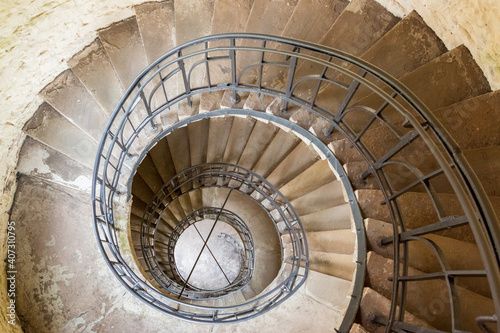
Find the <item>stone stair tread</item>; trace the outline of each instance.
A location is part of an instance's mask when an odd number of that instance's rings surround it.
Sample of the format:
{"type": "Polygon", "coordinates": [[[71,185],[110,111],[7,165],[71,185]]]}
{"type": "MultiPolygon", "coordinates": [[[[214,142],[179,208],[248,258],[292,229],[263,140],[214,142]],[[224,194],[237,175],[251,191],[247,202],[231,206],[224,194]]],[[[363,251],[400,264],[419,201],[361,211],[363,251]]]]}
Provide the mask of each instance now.
{"type": "Polygon", "coordinates": [[[111,114],[124,93],[124,88],[114,68],[100,39],[98,38],[74,56],[68,62],[69,66],[108,114],[111,114]]]}
{"type": "Polygon", "coordinates": [[[19,155],[18,164],[16,170],[27,175],[39,178],[72,188],[84,191],[90,191],[91,185],[92,173],[91,169],[80,164],[69,157],[34,139],[27,137],[22,146],[19,155]]]}
{"type": "MultiPolygon", "coordinates": [[[[312,271],[345,280],[346,281],[351,282],[357,265],[353,260],[353,254],[343,254],[326,252],[313,250],[309,250],[309,265],[310,272],[312,271]]],[[[290,247],[285,247],[285,262],[290,263],[292,262],[291,258],[292,254],[290,247]]],[[[301,267],[305,267],[305,262],[301,261],[301,267]]]]}
{"type": "Polygon", "coordinates": [[[315,251],[319,251],[331,253],[344,254],[353,254],[356,240],[356,234],[350,229],[341,229],[337,230],[318,231],[310,232],[306,232],[306,236],[308,241],[308,246],[310,250],[315,251]]]}
{"type": "MultiPolygon", "coordinates": [[[[429,196],[425,193],[415,192],[407,192],[398,199],[398,204],[401,209],[401,214],[405,223],[405,227],[409,229],[413,229],[433,223],[439,222],[439,220],[429,196]],[[419,202],[418,206],[411,205],[415,202],[419,202]]],[[[382,192],[379,190],[356,190],[355,192],[362,214],[366,218],[371,218],[383,221],[390,221],[389,211],[385,205],[381,205],[384,199],[382,192]]],[[[463,212],[455,195],[449,194],[439,194],[438,198],[445,210],[446,216],[462,216],[463,212]]],[[[476,242],[468,225],[446,230],[435,233],[438,235],[472,243],[476,242]]],[[[495,207],[495,202],[492,206],[495,207]]]]}
{"type": "Polygon", "coordinates": [[[66,70],[57,77],[39,93],[47,102],[68,119],[82,130],[88,134],[97,141],[100,139],[107,123],[107,116],[100,106],[83,85],[76,75],[70,70],[66,70]]]}
{"type": "Polygon", "coordinates": [[[303,226],[306,231],[322,231],[342,229],[349,229],[352,223],[351,220],[352,218],[351,207],[349,203],[339,205],[320,211],[300,216],[301,221],[303,226]]]}
{"type": "Polygon", "coordinates": [[[247,24],[248,18],[253,6],[254,0],[216,0],[214,6],[214,11],[211,28],[211,35],[226,33],[244,32],[245,28],[247,24]]]}
{"type": "Polygon", "coordinates": [[[278,188],[292,180],[295,177],[304,171],[320,158],[314,149],[309,145],[301,141],[300,141],[298,145],[294,148],[266,178],[269,182],[278,188]]]}
{"type": "Polygon", "coordinates": [[[252,169],[257,162],[260,157],[261,153],[269,144],[272,140],[279,129],[275,125],[270,125],[260,121],[257,121],[254,126],[247,142],[238,162],[238,165],[248,169],[252,169]]]}
{"type": "Polygon", "coordinates": [[[214,91],[210,92],[205,92],[201,94],[200,99],[200,104],[199,111],[200,113],[207,112],[219,109],[222,98],[224,94],[224,91],[214,91]]]}
{"type": "Polygon", "coordinates": [[[233,121],[234,117],[213,117],[209,119],[209,128],[207,150],[207,163],[218,163],[222,162],[230,134],[233,121]]]}
{"type": "Polygon", "coordinates": [[[259,159],[253,169],[255,173],[263,177],[267,177],[286,157],[299,143],[300,139],[291,133],[288,133],[282,130],[280,130],[262,153],[259,159]]]}
{"type": "Polygon", "coordinates": [[[210,123],[209,119],[203,119],[198,121],[187,124],[187,130],[189,137],[189,145],[191,157],[191,166],[193,166],[207,162],[207,151],[209,132],[209,127],[210,123]]]}
{"type": "MultiPolygon", "coordinates": [[[[326,34],[320,39],[319,44],[329,47],[342,50],[347,53],[354,55],[361,55],[394,26],[399,20],[382,6],[373,0],[352,0],[347,6],[334,23],[326,34]],[[371,22],[371,24],[366,24],[366,22],[371,22]]],[[[308,64],[301,66],[297,70],[300,76],[318,72],[321,73],[321,65],[308,64]]]]}
{"type": "Polygon", "coordinates": [[[92,169],[97,151],[97,145],[94,139],[72,123],[58,112],[48,103],[44,102],[40,106],[31,119],[27,121],[22,130],[32,137],[61,152],[88,167],[92,169]]]}
{"type": "MultiPolygon", "coordinates": [[[[484,270],[477,245],[433,234],[422,236],[436,244],[441,250],[452,268],[456,270],[484,270]]],[[[393,245],[391,244],[384,246],[379,243],[382,238],[392,236],[393,230],[392,224],[386,222],[368,218],[365,222],[366,233],[369,249],[377,254],[389,259],[394,259],[393,245]]],[[[409,254],[407,261],[409,266],[418,270],[429,273],[441,270],[441,268],[432,249],[419,242],[409,242],[409,254]]],[[[476,278],[462,278],[457,281],[457,284],[462,286],[486,297],[491,297],[488,284],[486,280],[480,281],[476,278]]]]}
{"type": "Polygon", "coordinates": [[[500,137],[498,129],[500,126],[500,110],[496,107],[500,102],[500,91],[493,92],[484,94],[461,101],[434,111],[436,117],[447,130],[453,138],[462,149],[473,149],[500,145],[500,137]]]}
{"type": "Polygon", "coordinates": [[[164,183],[155,165],[153,160],[149,154],[141,161],[141,163],[137,169],[137,173],[141,176],[151,190],[156,193],[161,189],[164,183]]]}
{"type": "Polygon", "coordinates": [[[169,145],[166,139],[161,140],[150,150],[148,154],[152,159],[158,173],[162,179],[163,183],[167,183],[176,173],[171,155],[169,145]]]}
{"type": "MultiPolygon", "coordinates": [[[[411,313],[424,319],[431,325],[441,330],[448,331],[452,330],[451,326],[449,302],[449,296],[445,281],[441,280],[427,280],[407,283],[407,293],[413,297],[406,297],[406,309],[411,313]],[[442,303],[440,316],[435,316],[431,314],[432,309],[430,305],[433,301],[442,303]]],[[[485,313],[493,313],[494,309],[492,300],[483,296],[479,295],[459,286],[455,287],[460,297],[460,301],[461,319],[463,327],[466,331],[474,331],[476,327],[475,318],[485,313]]],[[[386,297],[391,297],[392,285],[392,281],[388,281],[385,277],[381,278],[382,272],[392,272],[394,264],[392,260],[383,257],[369,251],[367,263],[367,275],[369,286],[386,297]]],[[[422,272],[409,267],[408,272],[409,276],[422,274],[422,272]]]]}
{"type": "MultiPolygon", "coordinates": [[[[373,322],[373,316],[381,316],[387,319],[390,309],[391,301],[371,288],[365,287],[363,293],[360,305],[359,316],[361,319],[361,324],[368,332],[379,333],[384,333],[386,330],[386,326],[378,324],[373,322]]],[[[410,324],[432,329],[433,327],[425,321],[406,311],[404,317],[406,322],[410,324]]]]}
{"type": "Polygon", "coordinates": [[[280,191],[290,202],[317,189],[325,184],[326,184],[337,179],[330,170],[329,163],[325,160],[319,160],[293,179],[281,187],[280,186],[280,191]]]}
{"type": "Polygon", "coordinates": [[[305,284],[305,294],[315,300],[332,308],[341,309],[346,309],[350,301],[350,298],[352,286],[352,282],[333,276],[310,270],[305,284]]]}
{"type": "MultiPolygon", "coordinates": [[[[492,196],[499,196],[500,194],[498,174],[500,170],[500,146],[492,146],[488,147],[467,150],[463,150],[463,154],[478,177],[487,195],[492,196]]],[[[354,187],[360,189],[374,189],[379,188],[373,175],[362,180],[361,175],[368,169],[366,162],[361,162],[353,161],[345,164],[344,168],[354,187]]],[[[434,156],[428,151],[417,152],[413,155],[396,155],[390,160],[403,162],[412,161],[418,161],[419,165],[418,170],[424,175],[429,174],[440,168],[434,156]]],[[[416,181],[416,176],[399,165],[389,165],[383,169],[390,175],[394,174],[396,175],[391,182],[395,191],[402,189],[416,181]]],[[[438,193],[455,193],[449,182],[445,176],[442,174],[432,178],[430,182],[434,189],[438,193]]],[[[422,193],[425,189],[422,186],[411,189],[422,193]]]]}
{"type": "Polygon", "coordinates": [[[143,42],[148,63],[150,64],[167,52],[175,47],[176,36],[175,29],[175,21],[174,0],[155,2],[148,2],[134,6],[137,22],[143,42]]]}
{"type": "Polygon", "coordinates": [[[320,187],[302,196],[291,201],[295,211],[300,215],[304,215],[323,210],[345,203],[344,198],[342,185],[340,181],[335,180],[320,187]]]}
{"type": "Polygon", "coordinates": [[[246,145],[248,141],[257,120],[251,117],[235,117],[232,124],[231,129],[224,154],[222,159],[224,163],[237,164],[246,145]]]}
{"type": "Polygon", "coordinates": [[[147,66],[148,62],[146,58],[146,54],[138,24],[135,15],[119,22],[115,23],[108,27],[98,31],[99,37],[125,89],[129,87],[139,73],[147,66]]]}

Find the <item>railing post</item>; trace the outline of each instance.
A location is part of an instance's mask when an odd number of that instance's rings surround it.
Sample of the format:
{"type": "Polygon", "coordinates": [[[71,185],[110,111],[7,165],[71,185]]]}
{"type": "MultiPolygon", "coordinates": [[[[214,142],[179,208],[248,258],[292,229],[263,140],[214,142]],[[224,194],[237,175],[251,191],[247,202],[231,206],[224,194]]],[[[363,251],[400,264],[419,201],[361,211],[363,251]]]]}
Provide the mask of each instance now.
{"type": "MultiPolygon", "coordinates": [[[[297,57],[292,55],[289,67],[289,74],[287,84],[285,90],[285,99],[283,107],[281,111],[284,112],[287,110],[289,104],[288,100],[291,96],[291,90],[294,78],[297,62],[297,57]]],[[[293,51],[295,53],[299,53],[299,48],[295,47],[293,51]]]]}
{"type": "Polygon", "coordinates": [[[236,91],[236,88],[238,84],[237,82],[236,71],[237,70],[236,65],[236,55],[234,47],[235,47],[235,39],[233,38],[231,39],[230,40],[230,44],[231,48],[229,52],[229,55],[231,63],[231,82],[232,90],[231,101],[235,104],[239,103],[240,102],[240,98],[236,91]]]}
{"type": "MultiPolygon", "coordinates": [[[[187,99],[189,108],[190,107],[192,107],[192,103],[190,95],[191,93],[190,85],[188,80],[187,77],[184,60],[180,59],[178,62],[179,69],[181,70],[183,82],[185,90],[185,94],[189,97],[187,99]]],[[[180,49],[178,52],[179,59],[182,55],[182,51],[180,49]]]]}

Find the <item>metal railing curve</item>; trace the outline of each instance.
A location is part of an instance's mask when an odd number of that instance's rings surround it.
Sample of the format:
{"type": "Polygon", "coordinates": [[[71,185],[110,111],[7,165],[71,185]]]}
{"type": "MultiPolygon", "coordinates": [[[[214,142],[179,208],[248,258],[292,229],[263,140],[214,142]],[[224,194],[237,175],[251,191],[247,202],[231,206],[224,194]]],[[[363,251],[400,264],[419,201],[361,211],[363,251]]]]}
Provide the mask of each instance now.
{"type": "MultiPolygon", "coordinates": [[[[200,94],[228,90],[233,102],[252,93],[275,100],[267,111],[286,118],[302,113],[309,117],[301,125],[310,130],[320,139],[327,143],[335,139],[344,139],[355,148],[366,167],[361,178],[366,181],[372,180],[374,188],[379,191],[393,227],[393,236],[385,239],[384,244],[392,243],[394,263],[391,308],[383,322],[388,332],[403,328],[409,332],[424,331],[428,329],[405,323],[405,315],[408,285],[427,280],[444,280],[450,295],[448,302],[452,312],[459,307],[460,297],[453,291],[460,276],[487,281],[495,308],[479,317],[498,318],[500,310],[500,225],[489,200],[480,183],[458,146],[432,113],[416,96],[393,77],[363,60],[340,51],[301,41],[260,34],[224,34],[204,37],[172,49],[140,73],[118,104],[109,121],[100,143],[95,165],[92,191],[94,223],[99,245],[111,269],[127,288],[163,311],[177,311],[159,306],[140,281],[127,282],[131,272],[122,264],[114,230],[113,203],[119,194],[130,193],[130,180],[147,147],[171,127],[197,112],[195,106],[200,94]],[[469,226],[479,250],[484,268],[480,271],[469,269],[449,270],[445,264],[439,273],[408,277],[408,263],[412,256],[408,245],[428,235],[463,227],[469,226]],[[408,194],[417,192],[425,196],[434,217],[425,226],[413,227],[405,215],[408,194]],[[441,193],[452,195],[460,207],[452,211],[441,193]],[[368,138],[375,133],[384,133],[386,140],[374,146],[368,138]],[[416,152],[426,160],[410,158],[409,151],[416,152]]],[[[348,332],[357,309],[356,305],[348,311],[339,331],[348,332]]],[[[464,324],[459,316],[450,316],[450,329],[461,330],[464,324]]],[[[441,250],[437,251],[438,260],[447,261],[441,250]]]]}

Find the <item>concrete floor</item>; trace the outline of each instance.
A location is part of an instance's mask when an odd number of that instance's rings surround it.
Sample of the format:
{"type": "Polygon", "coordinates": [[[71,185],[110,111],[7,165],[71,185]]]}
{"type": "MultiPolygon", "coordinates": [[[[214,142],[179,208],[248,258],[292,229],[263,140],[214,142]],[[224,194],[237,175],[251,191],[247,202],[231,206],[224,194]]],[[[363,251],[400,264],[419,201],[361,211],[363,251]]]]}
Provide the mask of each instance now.
{"type": "Polygon", "coordinates": [[[214,290],[225,287],[236,279],[240,270],[241,264],[241,254],[240,249],[243,249],[243,243],[240,237],[234,228],[230,225],[221,221],[217,221],[214,229],[207,243],[207,246],[203,249],[204,242],[207,238],[215,221],[208,219],[204,219],[187,228],[181,235],[175,246],[174,253],[177,267],[181,275],[186,280],[189,276],[189,282],[192,286],[206,290],[214,290]],[[230,237],[240,245],[239,248],[232,243],[230,237]],[[203,250],[195,267],[193,268],[202,248],[203,250]]]}

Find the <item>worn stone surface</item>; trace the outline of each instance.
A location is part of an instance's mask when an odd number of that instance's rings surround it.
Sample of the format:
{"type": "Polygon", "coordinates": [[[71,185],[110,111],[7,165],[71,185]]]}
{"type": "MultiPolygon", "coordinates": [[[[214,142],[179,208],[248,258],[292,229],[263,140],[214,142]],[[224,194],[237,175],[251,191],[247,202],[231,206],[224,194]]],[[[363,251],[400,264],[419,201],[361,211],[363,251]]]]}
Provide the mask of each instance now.
{"type": "Polygon", "coordinates": [[[425,21],[440,37],[449,50],[464,43],[470,50],[494,89],[500,89],[500,68],[498,59],[500,59],[500,42],[496,33],[499,29],[500,3],[494,0],[481,1],[469,0],[460,1],[460,5],[446,0],[428,0],[424,1],[418,0],[377,0],[397,16],[401,17],[415,10],[422,16],[425,21]]]}
{"type": "MultiPolygon", "coordinates": [[[[411,192],[407,192],[397,199],[398,204],[401,209],[401,214],[406,228],[413,229],[439,221],[435,209],[429,196],[425,193],[411,192]],[[417,205],[413,204],[416,202],[420,203],[417,205]]],[[[362,214],[366,218],[371,218],[388,222],[391,221],[389,211],[386,206],[382,204],[384,197],[381,191],[377,190],[359,190],[355,191],[362,214]]],[[[438,194],[438,198],[444,210],[444,214],[449,215],[462,216],[463,212],[455,195],[447,194],[438,194]]],[[[463,226],[447,230],[441,231],[435,234],[473,243],[475,241],[469,226],[463,226]]]]}
{"type": "Polygon", "coordinates": [[[34,115],[25,125],[23,129],[26,133],[36,139],[69,156],[83,164],[89,167],[93,167],[97,150],[97,145],[95,140],[82,131],[63,116],[47,103],[43,103],[34,115]]]}
{"type": "MultiPolygon", "coordinates": [[[[385,297],[374,290],[370,288],[364,288],[360,308],[361,325],[369,332],[376,333],[382,333],[386,331],[386,326],[378,324],[373,322],[373,315],[387,317],[389,313],[391,304],[390,300],[385,297]]],[[[405,322],[415,325],[431,328],[433,328],[423,320],[406,311],[405,312],[405,322]]]]}
{"type": "Polygon", "coordinates": [[[207,151],[209,132],[210,119],[204,119],[199,121],[191,123],[187,125],[187,129],[189,137],[189,143],[191,158],[191,166],[193,166],[207,162],[207,151]]]}
{"type": "MultiPolygon", "coordinates": [[[[450,303],[449,293],[445,281],[438,279],[407,283],[407,293],[412,297],[406,297],[406,303],[405,308],[411,313],[438,329],[446,331],[452,330],[451,322],[450,303]]],[[[459,321],[462,325],[463,329],[469,331],[474,331],[476,327],[475,318],[484,313],[493,313],[494,309],[492,300],[472,292],[461,287],[456,287],[459,299],[459,303],[461,314],[459,321]]],[[[390,298],[392,290],[392,281],[388,281],[386,277],[391,276],[394,264],[392,260],[384,258],[372,252],[368,253],[367,268],[367,275],[370,287],[387,298],[390,298]]],[[[423,273],[418,270],[409,268],[408,272],[408,276],[419,275],[423,273]]]]}
{"type": "Polygon", "coordinates": [[[300,139],[292,133],[288,133],[282,130],[280,130],[273,139],[271,143],[267,147],[265,151],[263,151],[260,158],[256,164],[253,169],[254,172],[266,178],[280,163],[299,143],[300,139]]]}
{"type": "Polygon", "coordinates": [[[341,182],[335,180],[319,187],[291,201],[295,211],[300,215],[308,214],[330,208],[344,203],[344,199],[341,182]]]}
{"type": "Polygon", "coordinates": [[[137,22],[145,49],[147,60],[150,65],[153,62],[176,45],[175,24],[174,0],[167,0],[169,1],[153,2],[149,2],[133,7],[137,18],[137,22]]]}
{"type": "Polygon", "coordinates": [[[238,164],[247,169],[252,169],[253,167],[260,157],[261,154],[269,144],[279,129],[275,126],[271,124],[267,124],[261,121],[257,121],[254,126],[252,132],[242,153],[238,162],[238,164]]]}
{"type": "Polygon", "coordinates": [[[278,188],[290,181],[309,167],[320,158],[314,149],[307,144],[301,141],[280,163],[266,178],[272,184],[278,188]]]}
{"type": "Polygon", "coordinates": [[[83,49],[68,61],[68,64],[86,87],[93,95],[108,114],[111,114],[124,93],[124,89],[120,80],[116,72],[100,39],[96,40],[83,49]]]}
{"type": "Polygon", "coordinates": [[[70,187],[85,191],[90,191],[91,185],[92,172],[90,168],[85,167],[63,154],[29,137],[27,137],[23,144],[20,153],[17,170],[22,173],[70,187]]]}
{"type": "Polygon", "coordinates": [[[329,163],[325,160],[319,160],[312,165],[296,177],[281,187],[280,190],[287,199],[291,201],[316,189],[336,179],[335,176],[329,167],[329,163]]]}
{"type": "MultiPolygon", "coordinates": [[[[484,269],[477,245],[474,244],[432,234],[428,234],[423,236],[435,243],[439,247],[451,268],[458,270],[480,270],[484,269]]],[[[380,240],[385,237],[389,237],[393,235],[393,224],[369,218],[365,220],[365,226],[369,249],[377,254],[390,259],[394,259],[393,245],[391,244],[385,246],[380,244],[380,240]]],[[[416,241],[408,242],[409,253],[407,261],[409,266],[424,272],[428,273],[440,271],[441,267],[433,250],[422,242],[416,241]]],[[[491,297],[488,284],[486,278],[482,279],[476,278],[461,278],[457,280],[457,284],[482,295],[487,297],[491,297]]]]}
{"type": "Polygon", "coordinates": [[[147,65],[146,54],[137,22],[136,17],[130,17],[99,31],[99,37],[124,87],[127,89],[138,75],[147,65]]]}
{"type": "Polygon", "coordinates": [[[230,134],[233,121],[234,117],[211,117],[210,121],[208,137],[207,154],[207,163],[218,163],[222,162],[228,139],[230,134]]]}
{"type": "Polygon", "coordinates": [[[237,164],[240,157],[245,147],[252,132],[254,126],[257,121],[253,118],[249,117],[235,117],[232,124],[231,129],[224,154],[223,159],[223,163],[237,164]]]}
{"type": "Polygon", "coordinates": [[[336,229],[349,229],[351,226],[351,209],[350,205],[346,203],[341,205],[329,208],[325,210],[320,211],[301,216],[301,221],[303,226],[306,231],[322,231],[336,229]]]}

